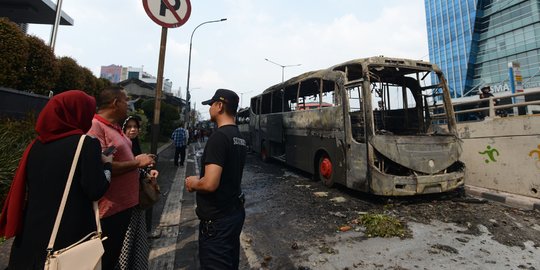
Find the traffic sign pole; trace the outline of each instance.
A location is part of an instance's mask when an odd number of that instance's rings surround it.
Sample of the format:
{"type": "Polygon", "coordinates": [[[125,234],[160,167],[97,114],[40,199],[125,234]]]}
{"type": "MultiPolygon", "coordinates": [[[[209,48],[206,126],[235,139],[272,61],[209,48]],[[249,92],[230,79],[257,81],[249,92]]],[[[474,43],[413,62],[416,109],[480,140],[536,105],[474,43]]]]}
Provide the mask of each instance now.
{"type": "Polygon", "coordinates": [[[163,74],[167,35],[167,28],[173,28],[181,26],[189,19],[191,12],[191,5],[189,0],[142,0],[144,8],[148,16],[156,23],[162,26],[160,48],[158,64],[158,68],[157,83],[155,91],[155,100],[154,115],[152,127],[152,134],[151,153],[156,155],[159,135],[159,129],[161,101],[163,82],[163,74]]]}
{"type": "Polygon", "coordinates": [[[157,154],[157,148],[159,135],[160,125],[159,126],[161,101],[163,82],[163,75],[165,55],[166,50],[167,32],[167,28],[162,26],[161,36],[160,49],[158,63],[158,72],[157,83],[155,91],[155,101],[154,116],[152,128],[152,135],[151,154],[157,154]]]}

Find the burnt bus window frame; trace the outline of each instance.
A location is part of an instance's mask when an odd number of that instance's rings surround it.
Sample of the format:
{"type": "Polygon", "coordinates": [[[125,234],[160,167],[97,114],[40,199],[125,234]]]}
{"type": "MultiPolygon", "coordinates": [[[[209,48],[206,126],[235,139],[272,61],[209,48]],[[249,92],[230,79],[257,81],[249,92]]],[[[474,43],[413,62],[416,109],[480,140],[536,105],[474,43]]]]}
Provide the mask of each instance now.
{"type": "Polygon", "coordinates": [[[251,103],[250,108],[253,113],[257,115],[259,115],[261,114],[260,107],[260,96],[256,96],[251,99],[251,103]]]}

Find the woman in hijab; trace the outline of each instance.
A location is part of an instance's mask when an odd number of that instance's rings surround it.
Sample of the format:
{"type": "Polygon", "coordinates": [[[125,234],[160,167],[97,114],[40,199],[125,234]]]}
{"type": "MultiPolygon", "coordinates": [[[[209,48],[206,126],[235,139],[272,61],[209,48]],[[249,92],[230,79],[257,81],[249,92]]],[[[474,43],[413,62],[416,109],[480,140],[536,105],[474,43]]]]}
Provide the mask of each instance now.
{"type": "MultiPolygon", "coordinates": [[[[131,219],[124,239],[120,257],[117,269],[148,269],[148,264],[149,246],[147,240],[147,233],[151,224],[151,213],[150,216],[150,220],[148,220],[148,214],[145,222],[145,210],[139,207],[135,207],[133,210],[131,219]]],[[[140,126],[140,118],[136,116],[129,116],[124,122],[122,127],[124,134],[132,141],[132,151],[135,156],[142,154],[139,140],[140,126]]],[[[155,182],[159,173],[156,169],[147,168],[145,169],[140,169],[140,177],[142,178],[149,174],[151,180],[155,182]]],[[[147,212],[151,211],[151,208],[146,210],[147,212]]]]}
{"type": "MultiPolygon", "coordinates": [[[[9,269],[43,269],[47,254],[46,250],[55,220],[79,139],[90,129],[96,108],[96,103],[94,98],[79,90],[70,90],[52,97],[39,115],[35,129],[38,135],[27,147],[20,162],[14,178],[0,218],[0,235],[9,238],[15,236],[9,260],[9,269]]],[[[98,199],[108,190],[112,157],[102,156],[99,140],[86,136],[83,145],[53,250],[64,248],[74,243],[96,229],[92,202],[98,199]]]]}

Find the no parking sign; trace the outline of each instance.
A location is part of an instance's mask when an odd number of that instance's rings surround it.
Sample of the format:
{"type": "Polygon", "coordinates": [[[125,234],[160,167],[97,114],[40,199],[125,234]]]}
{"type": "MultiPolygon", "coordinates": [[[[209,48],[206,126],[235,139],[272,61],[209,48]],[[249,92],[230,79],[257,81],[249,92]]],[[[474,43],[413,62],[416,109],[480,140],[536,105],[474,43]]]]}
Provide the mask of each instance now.
{"type": "Polygon", "coordinates": [[[174,28],[178,27],[182,25],[189,19],[191,12],[191,5],[189,0],[142,0],[144,8],[149,17],[155,22],[160,25],[164,27],[170,28],[174,28]]]}
{"type": "Polygon", "coordinates": [[[159,25],[162,26],[160,47],[158,63],[157,81],[155,91],[155,96],[154,117],[152,127],[152,135],[151,154],[157,154],[157,143],[159,135],[159,125],[161,101],[161,96],[163,84],[163,73],[165,57],[167,34],[167,29],[181,26],[189,19],[191,12],[191,5],[189,0],[142,0],[145,11],[152,20],[159,25]]]}

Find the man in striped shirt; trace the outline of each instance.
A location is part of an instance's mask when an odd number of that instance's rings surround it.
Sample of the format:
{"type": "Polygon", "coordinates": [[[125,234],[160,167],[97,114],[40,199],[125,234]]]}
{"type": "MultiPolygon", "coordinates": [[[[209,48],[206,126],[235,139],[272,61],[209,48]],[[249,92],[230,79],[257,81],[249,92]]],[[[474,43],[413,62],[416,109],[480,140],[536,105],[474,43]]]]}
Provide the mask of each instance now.
{"type": "Polygon", "coordinates": [[[174,165],[177,166],[179,165],[178,160],[180,154],[181,159],[180,160],[180,166],[183,167],[184,165],[185,158],[186,154],[186,148],[189,136],[187,130],[183,128],[183,124],[182,124],[173,132],[171,137],[174,142],[176,148],[174,158],[174,165]]]}

